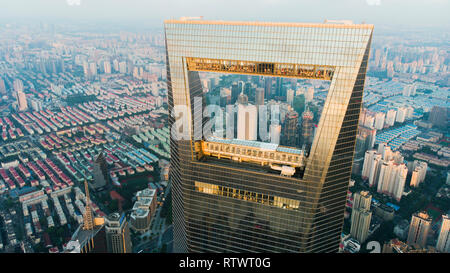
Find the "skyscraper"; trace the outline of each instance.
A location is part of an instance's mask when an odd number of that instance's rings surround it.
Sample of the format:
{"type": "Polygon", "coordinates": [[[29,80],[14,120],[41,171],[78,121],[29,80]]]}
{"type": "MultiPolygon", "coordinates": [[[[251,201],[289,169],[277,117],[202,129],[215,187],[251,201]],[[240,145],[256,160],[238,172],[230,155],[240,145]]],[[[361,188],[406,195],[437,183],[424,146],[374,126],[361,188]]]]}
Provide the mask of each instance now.
{"type": "Polygon", "coordinates": [[[424,182],[428,165],[426,162],[420,161],[415,160],[413,163],[413,169],[410,184],[411,187],[419,187],[419,185],[423,182],[424,182]]]}
{"type": "Polygon", "coordinates": [[[279,77],[277,77],[276,80],[275,92],[275,96],[282,96],[282,91],[283,79],[279,77]]]}
{"type": "Polygon", "coordinates": [[[132,212],[130,216],[130,222],[131,226],[134,230],[139,232],[143,232],[147,231],[150,227],[151,218],[156,210],[157,202],[156,190],[147,188],[141,191],[136,192],[136,201],[133,207],[132,212]]]}
{"type": "Polygon", "coordinates": [[[379,171],[377,191],[384,194],[388,195],[394,198],[399,202],[403,194],[404,188],[405,183],[408,170],[405,164],[401,164],[395,163],[393,159],[382,162],[379,171]]]}
{"type": "Polygon", "coordinates": [[[397,111],[393,109],[392,109],[388,110],[388,111],[386,115],[386,118],[385,123],[390,126],[394,125],[397,113],[397,111]]]}
{"type": "Polygon", "coordinates": [[[431,227],[431,223],[432,219],[426,212],[419,212],[412,215],[412,217],[409,229],[407,240],[407,245],[414,245],[416,244],[421,247],[425,247],[426,246],[428,234],[431,227]]]}
{"type": "Polygon", "coordinates": [[[17,96],[18,106],[19,111],[24,111],[28,109],[27,99],[26,98],[26,94],[23,92],[17,92],[17,96]]]}
{"type": "Polygon", "coordinates": [[[353,205],[353,209],[357,209],[362,208],[360,209],[370,210],[372,197],[370,193],[367,191],[362,191],[358,193],[356,193],[354,194],[353,205]]]}
{"type": "Polygon", "coordinates": [[[386,114],[382,112],[380,112],[375,114],[375,123],[374,125],[375,129],[380,130],[382,130],[384,126],[385,118],[386,114]]]}
{"type": "Polygon", "coordinates": [[[255,100],[255,105],[264,105],[264,89],[262,88],[256,88],[255,93],[256,91],[255,100]]]}
{"type": "Polygon", "coordinates": [[[243,140],[257,140],[257,133],[258,111],[256,106],[252,105],[238,104],[237,117],[238,126],[237,129],[237,138],[243,140]]]}
{"type": "Polygon", "coordinates": [[[186,107],[187,122],[177,127],[182,120],[170,114],[169,122],[172,127],[171,142],[171,171],[173,195],[174,252],[338,252],[344,216],[344,210],[362,98],[367,63],[373,29],[373,25],[234,22],[191,20],[165,20],[168,89],[169,93],[168,103],[170,112],[186,107]],[[219,140],[215,141],[198,138],[195,124],[202,124],[201,110],[194,109],[193,99],[203,95],[198,71],[202,71],[325,80],[332,82],[308,157],[301,150],[279,146],[271,143],[219,140]],[[254,39],[256,33],[264,35],[264,43],[254,39]],[[289,51],[284,50],[287,39],[291,42],[289,51]],[[219,51],[218,46],[217,32],[221,35],[219,51]],[[269,42],[274,45],[269,48],[265,46],[269,42]]]}
{"type": "Polygon", "coordinates": [[[296,146],[298,145],[299,137],[300,132],[298,124],[299,120],[299,116],[297,112],[293,111],[289,111],[286,115],[283,126],[282,136],[282,140],[281,144],[287,146],[296,146]]]}
{"type": "Polygon", "coordinates": [[[430,112],[428,121],[429,120],[433,125],[434,126],[444,128],[448,128],[449,112],[447,107],[435,106],[433,106],[433,107],[430,112]]]}
{"type": "Polygon", "coordinates": [[[265,77],[264,80],[264,86],[265,94],[265,98],[269,100],[272,96],[271,87],[272,89],[272,78],[270,77],[265,77]]]}
{"type": "Polygon", "coordinates": [[[295,94],[294,95],[295,91],[293,89],[289,89],[287,90],[286,101],[287,103],[292,106],[295,94]]]}
{"type": "Polygon", "coordinates": [[[450,253],[450,215],[448,214],[442,216],[442,222],[436,247],[436,249],[440,252],[446,253],[450,253]]]}
{"type": "Polygon", "coordinates": [[[235,103],[237,99],[240,94],[240,91],[237,83],[233,83],[231,87],[231,104],[234,104],[235,103]]]}
{"type": "Polygon", "coordinates": [[[313,122],[314,114],[309,110],[308,106],[305,111],[302,114],[302,134],[303,144],[309,147],[311,144],[313,140],[313,125],[312,120],[313,122]]]}
{"type": "Polygon", "coordinates": [[[281,125],[273,124],[271,124],[270,127],[270,142],[272,143],[279,144],[280,142],[281,129],[281,125]]]}
{"type": "Polygon", "coordinates": [[[95,62],[91,62],[90,64],[89,62],[89,68],[91,75],[97,75],[97,64],[95,62]]]}
{"type": "Polygon", "coordinates": [[[23,82],[19,79],[15,79],[13,83],[13,86],[14,90],[16,93],[23,92],[24,87],[23,82]]]}
{"type": "Polygon", "coordinates": [[[104,61],[104,73],[107,74],[111,74],[111,65],[110,61],[104,61]]]}
{"type": "Polygon", "coordinates": [[[132,248],[130,234],[128,223],[126,220],[126,215],[124,214],[120,215],[119,213],[112,213],[105,218],[105,227],[106,237],[107,253],[132,253],[132,248]]]}
{"type": "Polygon", "coordinates": [[[351,221],[351,227],[350,234],[361,243],[365,242],[367,238],[371,220],[372,213],[370,210],[372,196],[366,191],[362,191],[354,194],[354,198],[353,203],[351,221]]]}

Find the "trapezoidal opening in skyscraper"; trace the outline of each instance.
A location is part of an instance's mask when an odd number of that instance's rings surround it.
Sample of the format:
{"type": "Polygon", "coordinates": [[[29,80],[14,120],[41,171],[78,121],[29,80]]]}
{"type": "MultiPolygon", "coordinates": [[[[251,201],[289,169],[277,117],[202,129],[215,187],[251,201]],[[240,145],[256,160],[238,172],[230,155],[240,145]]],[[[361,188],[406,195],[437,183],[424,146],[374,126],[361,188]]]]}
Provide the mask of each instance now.
{"type": "MultiPolygon", "coordinates": [[[[290,74],[284,68],[280,70],[276,69],[271,76],[254,75],[250,73],[257,65],[247,68],[243,68],[242,64],[237,63],[238,68],[231,62],[223,62],[224,71],[228,66],[232,72],[228,73],[216,72],[199,72],[200,84],[194,86],[202,89],[202,101],[206,102],[202,113],[204,121],[201,140],[198,145],[201,149],[200,159],[205,161],[211,158],[251,163],[265,169],[270,172],[302,178],[306,159],[311,147],[329,87],[330,80],[305,79],[290,77],[272,76],[290,74]],[[264,149],[260,156],[246,155],[246,150],[240,149],[240,154],[235,150],[239,147],[252,147],[255,151],[264,149]],[[236,71],[247,71],[243,75],[236,71]]],[[[310,75],[325,73],[321,71],[315,73],[312,65],[310,75]]],[[[200,67],[191,65],[187,67],[197,71],[200,67]]],[[[214,70],[208,66],[201,66],[206,70],[214,70]]],[[[331,68],[328,73],[332,75],[331,68]]]]}
{"type": "Polygon", "coordinates": [[[328,252],[337,250],[343,222],[345,201],[353,158],[356,135],[373,26],[350,24],[255,23],[242,22],[167,20],[165,25],[171,134],[171,155],[172,171],[175,251],[210,252],[328,252]]]}

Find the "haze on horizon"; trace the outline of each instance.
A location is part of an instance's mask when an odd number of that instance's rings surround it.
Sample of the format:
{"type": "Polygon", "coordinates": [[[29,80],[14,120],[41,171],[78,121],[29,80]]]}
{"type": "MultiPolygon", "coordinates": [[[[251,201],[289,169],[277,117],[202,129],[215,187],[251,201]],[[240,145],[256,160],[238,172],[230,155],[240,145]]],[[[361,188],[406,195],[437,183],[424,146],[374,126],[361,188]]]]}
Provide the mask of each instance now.
{"type": "Polygon", "coordinates": [[[450,28],[450,18],[448,14],[450,7],[450,0],[313,0],[250,0],[246,1],[238,0],[166,0],[162,1],[150,0],[12,0],[0,0],[0,16],[2,23],[10,20],[16,22],[35,20],[44,21],[48,20],[62,22],[113,22],[117,24],[136,24],[153,27],[162,27],[164,19],[174,19],[184,16],[204,16],[204,20],[270,21],[277,22],[322,22],[326,19],[339,20],[351,20],[355,23],[363,22],[381,25],[414,27],[419,26],[450,28]]]}

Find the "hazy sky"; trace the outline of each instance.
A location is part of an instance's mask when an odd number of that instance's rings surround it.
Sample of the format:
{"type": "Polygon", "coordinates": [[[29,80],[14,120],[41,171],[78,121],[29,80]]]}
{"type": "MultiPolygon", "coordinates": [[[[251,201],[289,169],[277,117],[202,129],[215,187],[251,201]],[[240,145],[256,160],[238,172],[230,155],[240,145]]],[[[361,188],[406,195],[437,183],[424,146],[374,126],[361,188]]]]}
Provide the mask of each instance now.
{"type": "Polygon", "coordinates": [[[25,18],[32,19],[47,20],[94,21],[134,22],[149,26],[162,26],[163,19],[171,19],[183,16],[204,16],[204,19],[217,20],[266,21],[307,22],[321,22],[325,19],[349,19],[356,23],[366,22],[375,24],[413,26],[433,26],[450,27],[450,0],[0,0],[0,17],[4,20],[12,19],[19,21],[25,18]]]}

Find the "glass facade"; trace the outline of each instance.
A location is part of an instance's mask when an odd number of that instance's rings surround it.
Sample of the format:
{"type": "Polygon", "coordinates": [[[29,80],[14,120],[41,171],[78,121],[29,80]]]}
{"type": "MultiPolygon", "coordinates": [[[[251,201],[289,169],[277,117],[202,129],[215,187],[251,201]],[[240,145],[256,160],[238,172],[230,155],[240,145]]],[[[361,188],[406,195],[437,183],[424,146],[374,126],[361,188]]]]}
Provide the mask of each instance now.
{"type": "MultiPolygon", "coordinates": [[[[346,195],[350,177],[367,64],[373,28],[373,25],[341,24],[262,23],[210,21],[166,20],[165,27],[169,100],[169,109],[171,114],[175,106],[185,106],[188,110],[185,125],[189,133],[189,139],[177,140],[171,134],[171,172],[173,195],[174,252],[337,252],[343,223],[346,195]],[[197,120],[196,112],[204,109],[194,108],[194,99],[203,95],[198,71],[253,74],[277,77],[312,78],[331,81],[329,90],[309,154],[305,160],[303,176],[290,177],[271,172],[269,168],[245,162],[202,156],[198,138],[194,134],[194,124],[204,124],[206,120],[197,120]]],[[[175,118],[170,115],[169,122],[171,126],[175,123],[175,118]]]]}

